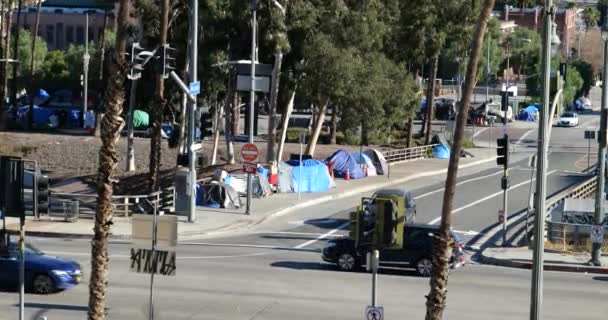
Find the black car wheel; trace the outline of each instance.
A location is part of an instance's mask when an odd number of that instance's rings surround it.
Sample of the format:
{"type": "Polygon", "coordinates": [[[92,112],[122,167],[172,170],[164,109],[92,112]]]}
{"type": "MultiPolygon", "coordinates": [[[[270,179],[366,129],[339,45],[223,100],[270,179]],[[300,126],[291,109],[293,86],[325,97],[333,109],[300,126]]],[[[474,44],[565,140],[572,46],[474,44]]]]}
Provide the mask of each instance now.
{"type": "Polygon", "coordinates": [[[358,266],[356,257],[355,257],[352,253],[348,252],[347,253],[343,253],[339,255],[337,262],[337,265],[340,270],[345,271],[352,271],[356,270],[358,266]]]}
{"type": "Polygon", "coordinates": [[[425,277],[429,277],[431,276],[432,268],[432,262],[430,258],[425,257],[420,259],[416,262],[416,273],[420,276],[425,277]]]}
{"type": "Polygon", "coordinates": [[[54,283],[52,279],[47,275],[43,274],[39,274],[34,278],[32,286],[33,292],[39,294],[47,294],[51,293],[56,290],[55,289],[54,283]]]}

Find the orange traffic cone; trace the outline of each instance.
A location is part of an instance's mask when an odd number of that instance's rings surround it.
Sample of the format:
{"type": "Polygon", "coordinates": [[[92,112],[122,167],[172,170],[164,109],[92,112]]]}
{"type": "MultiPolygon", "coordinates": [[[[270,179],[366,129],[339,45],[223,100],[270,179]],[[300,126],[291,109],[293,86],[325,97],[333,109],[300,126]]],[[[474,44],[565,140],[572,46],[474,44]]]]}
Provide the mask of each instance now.
{"type": "Polygon", "coordinates": [[[350,170],[347,168],[345,176],[345,180],[350,180],[350,170]]]}

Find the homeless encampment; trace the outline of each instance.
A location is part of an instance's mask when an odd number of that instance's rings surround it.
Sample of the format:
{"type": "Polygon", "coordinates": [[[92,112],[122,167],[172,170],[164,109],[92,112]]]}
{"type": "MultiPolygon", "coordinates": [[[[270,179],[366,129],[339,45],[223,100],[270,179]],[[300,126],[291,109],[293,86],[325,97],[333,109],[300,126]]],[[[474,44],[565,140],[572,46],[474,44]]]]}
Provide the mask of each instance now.
{"type": "Polygon", "coordinates": [[[383,175],[388,174],[388,164],[385,158],[381,152],[375,149],[369,149],[363,152],[371,159],[371,160],[375,167],[377,175],[383,175]]]}
{"type": "Polygon", "coordinates": [[[351,180],[352,179],[360,179],[365,177],[365,174],[357,162],[350,153],[344,150],[338,150],[331,156],[325,161],[329,163],[334,162],[334,176],[344,178],[348,169],[351,180]]]}
{"type": "MultiPolygon", "coordinates": [[[[252,176],[252,195],[259,198],[268,196],[272,194],[272,190],[267,178],[262,175],[258,173],[258,174],[252,176]]],[[[229,180],[230,181],[229,185],[235,189],[239,194],[243,195],[247,195],[247,175],[232,175],[229,180]]]]}
{"type": "Polygon", "coordinates": [[[196,206],[218,206],[222,208],[240,208],[241,206],[240,198],[237,191],[235,191],[231,186],[216,181],[206,184],[198,184],[196,192],[196,206]]]}
{"type": "Polygon", "coordinates": [[[297,191],[311,193],[320,192],[324,192],[328,190],[332,187],[332,182],[327,166],[323,162],[312,159],[302,160],[302,167],[299,166],[299,161],[295,160],[291,160],[286,162],[280,162],[278,167],[279,171],[278,184],[278,189],[280,193],[299,192],[297,191]]]}
{"type": "Polygon", "coordinates": [[[376,176],[377,174],[376,169],[371,158],[366,155],[365,153],[357,152],[352,152],[351,154],[355,160],[356,160],[360,167],[364,169],[364,173],[368,176],[376,176]]]}

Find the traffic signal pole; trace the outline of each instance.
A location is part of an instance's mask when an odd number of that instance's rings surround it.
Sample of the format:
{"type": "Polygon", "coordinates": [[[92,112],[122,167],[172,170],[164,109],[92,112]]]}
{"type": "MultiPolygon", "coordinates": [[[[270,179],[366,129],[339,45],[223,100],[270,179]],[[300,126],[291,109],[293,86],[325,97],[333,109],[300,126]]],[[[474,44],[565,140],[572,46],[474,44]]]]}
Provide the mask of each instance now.
{"type": "MultiPolygon", "coordinates": [[[[188,106],[188,136],[187,142],[189,166],[190,180],[189,189],[190,203],[188,207],[189,211],[188,218],[188,222],[194,222],[196,219],[196,197],[195,193],[196,189],[196,166],[195,162],[196,156],[196,152],[193,148],[195,133],[195,120],[196,102],[189,101],[188,106]]],[[[197,82],[197,68],[198,46],[198,0],[190,0],[191,16],[191,46],[189,68],[190,82],[197,82]]]]}
{"type": "MultiPolygon", "coordinates": [[[[256,45],[257,14],[257,0],[251,0],[252,20],[252,25],[251,62],[250,95],[250,106],[248,112],[249,118],[248,136],[248,141],[251,145],[254,141],[253,137],[254,133],[254,113],[255,91],[255,84],[256,54],[257,50],[256,45]]],[[[250,215],[252,192],[252,177],[251,173],[247,173],[247,186],[246,215],[250,215]]]]}

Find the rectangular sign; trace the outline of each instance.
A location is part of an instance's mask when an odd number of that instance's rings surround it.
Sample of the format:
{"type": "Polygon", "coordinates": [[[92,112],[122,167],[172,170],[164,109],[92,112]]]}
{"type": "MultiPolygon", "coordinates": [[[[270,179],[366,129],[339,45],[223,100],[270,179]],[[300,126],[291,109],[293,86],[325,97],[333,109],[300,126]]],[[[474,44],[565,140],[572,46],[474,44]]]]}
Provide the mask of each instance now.
{"type": "Polygon", "coordinates": [[[584,133],[584,138],[590,140],[596,139],[595,138],[595,131],[591,130],[586,130],[584,133]]]}
{"type": "MultiPolygon", "coordinates": [[[[134,214],[132,218],[132,231],[131,240],[137,245],[143,247],[151,247],[153,236],[153,215],[141,214],[134,214]]],[[[157,223],[157,248],[174,248],[177,244],[177,237],[178,233],[177,224],[177,216],[173,215],[159,215],[157,223]]]]}
{"type": "MultiPolygon", "coordinates": [[[[258,77],[254,79],[255,91],[260,92],[268,93],[270,90],[270,77],[258,77]]],[[[251,80],[250,76],[246,76],[238,75],[237,78],[237,91],[250,91],[251,85],[251,80]]]]}
{"type": "Polygon", "coordinates": [[[25,211],[23,185],[24,169],[23,161],[19,158],[3,156],[0,159],[0,210],[3,210],[4,216],[9,217],[17,217],[23,220],[25,219],[25,211]]]}
{"type": "Polygon", "coordinates": [[[191,82],[189,85],[189,93],[192,95],[196,95],[200,94],[201,89],[200,85],[200,81],[196,81],[198,82],[191,82]]]}
{"type": "Polygon", "coordinates": [[[175,276],[176,272],[176,253],[173,251],[164,251],[136,248],[131,248],[130,262],[131,260],[130,270],[139,273],[156,274],[170,276],[175,276]]]}
{"type": "Polygon", "coordinates": [[[257,164],[255,163],[248,162],[244,162],[243,165],[243,171],[246,173],[255,174],[257,171],[257,164]]]}

